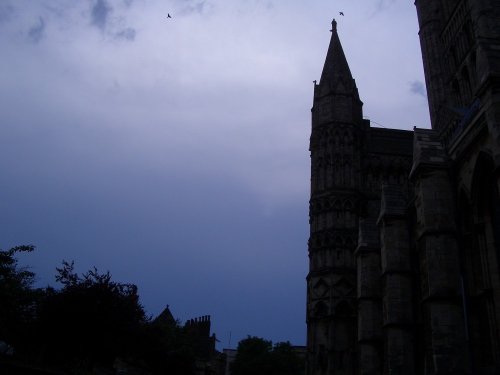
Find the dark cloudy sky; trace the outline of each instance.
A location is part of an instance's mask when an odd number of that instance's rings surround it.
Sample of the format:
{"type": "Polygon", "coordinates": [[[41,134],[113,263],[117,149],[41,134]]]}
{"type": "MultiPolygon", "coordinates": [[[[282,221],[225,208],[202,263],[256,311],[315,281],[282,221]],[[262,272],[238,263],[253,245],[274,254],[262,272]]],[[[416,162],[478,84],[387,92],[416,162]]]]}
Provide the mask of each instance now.
{"type": "Polygon", "coordinates": [[[339,34],[364,104],[364,115],[380,125],[407,129],[429,126],[418,37],[416,12],[412,1],[397,0],[0,0],[0,247],[5,249],[18,244],[36,244],[37,252],[22,259],[37,273],[40,285],[54,284],[55,267],[64,260],[74,260],[80,273],[95,265],[102,271],[109,270],[117,281],[137,283],[145,310],[156,316],[167,304],[180,321],[210,313],[220,348],[228,346],[231,331],[233,348],[247,334],[305,345],[305,277],[307,273],[310,108],[312,103],[313,80],[319,79],[329,41],[331,19],[337,18],[339,34]]]}

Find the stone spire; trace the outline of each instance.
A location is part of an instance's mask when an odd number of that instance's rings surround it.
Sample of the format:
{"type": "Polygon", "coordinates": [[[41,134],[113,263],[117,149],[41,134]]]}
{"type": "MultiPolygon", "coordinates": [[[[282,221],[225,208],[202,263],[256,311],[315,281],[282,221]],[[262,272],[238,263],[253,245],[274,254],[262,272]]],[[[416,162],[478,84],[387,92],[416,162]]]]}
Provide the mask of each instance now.
{"type": "Polygon", "coordinates": [[[355,82],[353,78],[343,50],[340,41],[337,31],[337,24],[334,19],[332,22],[332,33],[330,42],[319,84],[315,81],[314,92],[314,101],[312,111],[313,120],[312,123],[313,128],[319,126],[335,123],[343,123],[358,124],[362,122],[362,105],[355,82]]]}
{"type": "Polygon", "coordinates": [[[337,31],[337,24],[334,18],[332,22],[332,28],[331,30],[332,34],[320,81],[320,86],[326,86],[335,91],[343,91],[352,92],[353,88],[357,95],[357,89],[344,53],[337,31]]]}

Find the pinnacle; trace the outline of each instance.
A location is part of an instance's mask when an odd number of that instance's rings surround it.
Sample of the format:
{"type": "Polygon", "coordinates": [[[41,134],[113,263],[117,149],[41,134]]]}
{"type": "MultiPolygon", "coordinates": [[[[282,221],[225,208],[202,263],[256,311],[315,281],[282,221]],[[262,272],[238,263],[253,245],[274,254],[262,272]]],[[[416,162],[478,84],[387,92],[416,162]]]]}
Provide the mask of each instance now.
{"type": "Polygon", "coordinates": [[[337,31],[337,24],[334,18],[332,21],[332,34],[320,81],[320,85],[327,83],[332,88],[337,86],[339,82],[343,82],[345,84],[350,84],[353,80],[339,37],[337,31]]]}
{"type": "Polygon", "coordinates": [[[337,23],[335,19],[333,19],[331,25],[332,23],[332,30],[329,31],[333,32],[336,32],[337,30],[337,23]]]}

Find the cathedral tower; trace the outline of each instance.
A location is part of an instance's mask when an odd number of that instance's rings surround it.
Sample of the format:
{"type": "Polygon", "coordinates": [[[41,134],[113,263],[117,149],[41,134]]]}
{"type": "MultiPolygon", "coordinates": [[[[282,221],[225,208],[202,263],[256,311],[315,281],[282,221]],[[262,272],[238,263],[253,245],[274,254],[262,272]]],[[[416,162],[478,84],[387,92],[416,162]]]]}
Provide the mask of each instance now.
{"type": "Polygon", "coordinates": [[[438,255],[441,267],[421,267],[426,284],[422,283],[422,310],[427,317],[423,319],[424,330],[429,332],[425,346],[427,373],[440,373],[451,368],[451,362],[468,373],[487,374],[500,373],[500,246],[500,90],[500,2],[496,0],[416,0],[421,45],[431,118],[432,130],[415,129],[414,167],[411,177],[415,182],[416,222],[419,254],[422,264],[430,264],[438,255]],[[449,324],[434,325],[436,321],[443,322],[446,317],[449,324]],[[463,340],[455,335],[462,330],[463,340]],[[446,275],[447,281],[445,286],[442,275],[446,275]]]}
{"type": "Polygon", "coordinates": [[[308,374],[355,374],[357,325],[356,310],[356,267],[354,253],[357,244],[358,228],[356,209],[359,192],[360,168],[359,145],[359,132],[363,125],[362,106],[356,85],[351,73],[341,45],[334,20],[332,24],[332,34],[320,82],[314,86],[314,101],[312,109],[312,131],[310,140],[311,168],[310,229],[309,251],[310,267],[307,279],[308,289],[307,305],[308,341],[308,374]]]}
{"type": "Polygon", "coordinates": [[[419,34],[425,73],[432,129],[451,133],[454,126],[467,111],[476,113],[480,104],[486,104],[482,97],[489,94],[494,85],[498,85],[500,70],[500,55],[498,51],[500,36],[500,3],[496,0],[440,0],[415,0],[420,28],[419,34]]]}
{"type": "Polygon", "coordinates": [[[500,210],[500,0],[415,0],[432,128],[409,131],[371,127],[369,121],[362,118],[362,105],[333,21],[331,38],[319,85],[315,83],[310,144],[311,162],[310,237],[308,246],[310,267],[307,279],[307,375],[329,375],[416,374],[421,375],[500,374],[500,210]]]}

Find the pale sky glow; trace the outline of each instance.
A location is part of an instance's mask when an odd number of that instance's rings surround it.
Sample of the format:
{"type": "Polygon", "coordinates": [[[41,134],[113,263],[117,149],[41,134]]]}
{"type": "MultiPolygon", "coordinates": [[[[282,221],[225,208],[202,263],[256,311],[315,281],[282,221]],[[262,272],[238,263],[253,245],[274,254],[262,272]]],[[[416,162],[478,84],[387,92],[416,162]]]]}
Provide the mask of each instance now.
{"type": "Polygon", "coordinates": [[[308,229],[310,108],[312,104],[313,80],[319,80],[329,42],[332,17],[337,19],[340,38],[364,106],[364,116],[385,126],[406,129],[429,126],[416,13],[413,2],[398,0],[85,0],[0,0],[0,168],[2,179],[0,186],[0,249],[20,244],[35,244],[38,250],[24,259],[38,275],[40,285],[54,284],[55,268],[64,260],[73,260],[81,273],[92,266],[111,272],[115,280],[136,283],[148,314],[157,315],[167,304],[181,321],[202,315],[212,315],[212,328],[226,348],[231,331],[233,348],[247,334],[305,345],[305,280],[308,266],[307,249],[308,229]]]}

